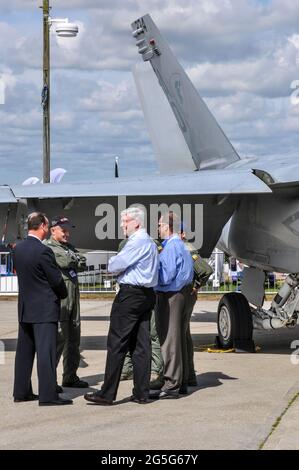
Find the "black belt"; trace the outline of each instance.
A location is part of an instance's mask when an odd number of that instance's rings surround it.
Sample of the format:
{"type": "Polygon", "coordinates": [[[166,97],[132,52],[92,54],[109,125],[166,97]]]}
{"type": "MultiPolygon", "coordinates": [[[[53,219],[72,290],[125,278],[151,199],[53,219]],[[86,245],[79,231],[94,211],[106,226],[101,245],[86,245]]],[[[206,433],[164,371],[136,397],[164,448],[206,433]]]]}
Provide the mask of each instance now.
{"type": "Polygon", "coordinates": [[[121,283],[120,286],[121,289],[123,287],[127,288],[140,289],[146,291],[153,291],[153,288],[152,287],[148,287],[136,285],[127,284],[123,283],[121,283]]]}

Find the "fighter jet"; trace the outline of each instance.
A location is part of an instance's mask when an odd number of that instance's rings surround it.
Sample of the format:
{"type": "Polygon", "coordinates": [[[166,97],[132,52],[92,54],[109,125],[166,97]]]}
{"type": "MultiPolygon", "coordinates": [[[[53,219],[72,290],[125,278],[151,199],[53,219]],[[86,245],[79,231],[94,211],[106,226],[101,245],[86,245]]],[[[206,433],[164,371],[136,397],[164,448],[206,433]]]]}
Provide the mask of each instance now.
{"type": "MultiPolygon", "coordinates": [[[[209,255],[211,247],[208,238],[213,243],[223,221],[215,211],[216,206],[222,214],[233,211],[223,227],[217,246],[226,253],[237,258],[246,265],[240,293],[225,294],[220,301],[218,311],[218,340],[220,345],[254,351],[252,336],[253,327],[268,329],[295,326],[298,320],[299,246],[299,163],[283,158],[275,162],[264,159],[241,159],[201,98],[149,15],[145,15],[132,24],[134,39],[144,62],[149,62],[166,97],[189,151],[184,151],[184,158],[178,158],[177,152],[173,146],[174,161],[168,160],[168,166],[178,174],[183,174],[186,167],[195,176],[200,193],[195,197],[204,203],[204,225],[203,254],[209,255]],[[275,271],[291,273],[274,299],[269,310],[263,310],[265,271],[275,271]],[[213,194],[210,204],[206,205],[206,198],[213,194]],[[204,189],[202,178],[207,178],[204,189]]],[[[153,106],[153,98],[157,91],[152,88],[144,73],[134,72],[145,116],[156,149],[162,159],[165,149],[171,160],[171,154],[165,143],[163,124],[166,121],[160,109],[153,106]]],[[[185,183],[188,188],[192,180],[185,173],[185,183]]]]}
{"type": "Polygon", "coordinates": [[[156,88],[140,75],[136,74],[138,87],[146,118],[160,162],[161,175],[128,179],[119,178],[90,184],[38,184],[22,186],[0,186],[0,235],[6,244],[26,236],[26,218],[28,213],[34,210],[41,210],[50,217],[61,213],[67,215],[75,226],[72,238],[75,245],[84,249],[116,250],[122,234],[118,227],[120,211],[132,204],[142,204],[148,212],[148,225],[164,207],[177,207],[190,215],[190,227],[196,228],[192,234],[200,233],[200,254],[208,258],[216,245],[248,266],[244,274],[241,293],[226,293],[219,302],[218,315],[218,341],[220,346],[254,351],[254,344],[252,339],[253,327],[268,329],[295,326],[298,318],[299,304],[299,202],[298,198],[299,178],[299,164],[283,159],[273,162],[240,158],[238,154],[221,129],[185,72],[176,59],[149,14],[133,22],[132,27],[138,50],[146,65],[150,64],[157,78],[156,88]],[[268,310],[263,308],[265,271],[276,271],[290,273],[268,310]],[[167,129],[168,121],[163,119],[165,104],[171,109],[182,139],[167,129]],[[154,109],[154,97],[156,93],[164,94],[164,104],[154,109]],[[170,142],[175,142],[175,151],[166,147],[170,142]],[[196,222],[198,213],[200,217],[200,227],[196,222]]]}

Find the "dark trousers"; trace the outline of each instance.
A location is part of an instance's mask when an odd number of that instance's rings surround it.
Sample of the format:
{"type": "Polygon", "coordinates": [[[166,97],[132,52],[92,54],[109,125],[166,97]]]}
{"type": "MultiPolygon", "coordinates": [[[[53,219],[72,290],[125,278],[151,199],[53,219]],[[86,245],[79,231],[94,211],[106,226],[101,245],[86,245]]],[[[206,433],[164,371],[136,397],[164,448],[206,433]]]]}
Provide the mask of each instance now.
{"type": "Polygon", "coordinates": [[[35,353],[37,354],[37,369],[39,389],[39,402],[45,402],[55,400],[58,396],[56,392],[56,356],[57,334],[57,323],[27,323],[19,322],[19,331],[15,361],[15,373],[14,390],[13,394],[15,398],[23,399],[32,393],[31,376],[35,353]]]}
{"type": "Polygon", "coordinates": [[[163,391],[174,391],[178,393],[180,388],[184,382],[184,375],[188,376],[188,357],[186,337],[189,322],[187,304],[193,286],[189,285],[177,292],[157,292],[156,322],[161,348],[162,355],[164,363],[164,384],[162,388],[163,391]]]}
{"type": "MultiPolygon", "coordinates": [[[[155,318],[155,311],[153,310],[151,314],[150,325],[151,352],[151,373],[160,375],[163,374],[163,361],[160,344],[156,327],[155,318]]],[[[124,364],[122,371],[122,376],[131,377],[132,373],[132,362],[130,353],[128,352],[125,359],[124,364]]]]}
{"type": "Polygon", "coordinates": [[[115,400],[125,357],[129,350],[131,354],[133,367],[133,382],[134,386],[133,393],[137,398],[147,398],[149,390],[151,354],[149,327],[150,315],[155,303],[155,295],[152,289],[144,289],[132,286],[121,285],[120,290],[116,297],[112,306],[110,324],[107,343],[107,354],[104,383],[99,394],[108,400],[115,400]]]}

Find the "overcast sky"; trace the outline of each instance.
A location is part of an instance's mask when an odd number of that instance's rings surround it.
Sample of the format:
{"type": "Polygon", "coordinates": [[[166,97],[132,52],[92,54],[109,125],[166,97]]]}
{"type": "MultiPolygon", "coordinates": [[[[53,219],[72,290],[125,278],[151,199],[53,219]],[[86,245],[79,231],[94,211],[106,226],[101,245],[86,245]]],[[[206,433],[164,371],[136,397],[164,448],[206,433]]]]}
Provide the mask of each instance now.
{"type": "MultiPolygon", "coordinates": [[[[92,181],[113,176],[114,157],[119,156],[121,176],[148,174],[157,172],[154,154],[144,122],[131,71],[132,65],[141,61],[131,34],[130,23],[148,12],[152,17],[241,156],[266,155],[273,158],[286,154],[297,158],[299,143],[299,104],[291,103],[292,83],[299,78],[299,2],[294,0],[137,0],[52,0],[52,17],[68,17],[79,24],[80,34],[76,39],[57,40],[55,36],[51,36],[51,112],[52,168],[61,167],[67,170],[64,181],[92,181]]],[[[38,8],[43,0],[0,0],[0,101],[1,97],[1,84],[5,83],[5,103],[0,105],[0,152],[1,184],[19,183],[31,176],[40,177],[42,172],[42,109],[40,103],[42,83],[42,11],[38,8]]]]}

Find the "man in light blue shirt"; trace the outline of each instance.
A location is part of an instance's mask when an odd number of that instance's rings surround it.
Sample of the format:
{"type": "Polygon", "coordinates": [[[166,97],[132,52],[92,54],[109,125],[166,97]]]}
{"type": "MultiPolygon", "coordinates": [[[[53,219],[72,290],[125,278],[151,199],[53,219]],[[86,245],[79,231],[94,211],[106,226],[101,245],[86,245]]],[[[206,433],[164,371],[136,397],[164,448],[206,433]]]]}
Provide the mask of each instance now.
{"type": "Polygon", "coordinates": [[[109,259],[108,271],[111,273],[118,274],[118,281],[119,285],[126,284],[145,287],[155,287],[158,282],[158,253],[156,244],[151,239],[143,227],[129,235],[129,238],[123,249],[115,256],[109,259]]]}
{"type": "Polygon", "coordinates": [[[183,357],[186,353],[183,349],[184,339],[187,333],[186,310],[187,301],[192,292],[192,283],[194,274],[192,257],[182,241],[177,234],[180,227],[180,222],[177,216],[172,212],[161,216],[159,223],[159,229],[160,237],[164,239],[163,245],[163,249],[160,255],[159,278],[158,284],[156,288],[157,294],[157,299],[156,322],[164,364],[164,384],[160,392],[153,392],[150,397],[163,399],[170,398],[177,398],[180,393],[185,393],[188,391],[181,389],[183,381],[183,357]]]}
{"type": "Polygon", "coordinates": [[[129,237],[125,246],[117,255],[110,259],[108,268],[109,272],[117,274],[120,289],[114,301],[111,312],[111,318],[107,344],[107,355],[104,382],[100,391],[93,393],[85,394],[84,399],[100,405],[112,405],[115,400],[126,353],[130,351],[133,367],[133,382],[134,386],[131,401],[142,404],[147,402],[149,391],[151,352],[149,330],[150,315],[155,303],[155,295],[153,287],[157,285],[158,277],[158,251],[156,246],[144,229],[144,213],[139,207],[133,207],[121,212],[121,224],[125,236],[129,237]]]}

